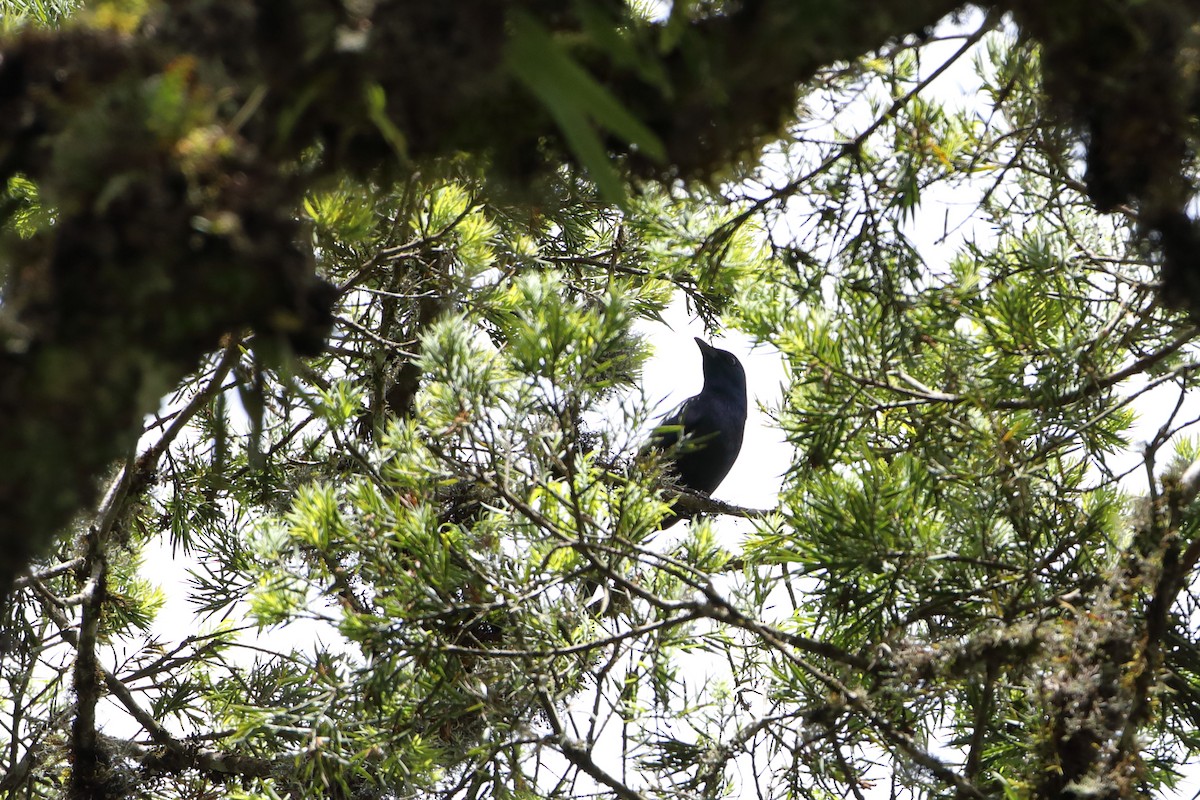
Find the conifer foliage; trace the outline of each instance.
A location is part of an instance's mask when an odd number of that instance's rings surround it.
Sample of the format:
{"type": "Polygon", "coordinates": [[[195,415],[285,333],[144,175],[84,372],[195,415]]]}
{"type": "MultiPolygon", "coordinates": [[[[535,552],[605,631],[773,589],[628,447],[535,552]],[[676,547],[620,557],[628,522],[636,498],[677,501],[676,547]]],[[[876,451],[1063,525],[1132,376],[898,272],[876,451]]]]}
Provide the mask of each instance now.
{"type": "Polygon", "coordinates": [[[0,795],[36,798],[870,798],[1172,797],[1200,748],[1200,648],[1197,644],[1200,464],[1188,205],[1194,172],[1188,76],[1167,99],[1108,82],[1115,67],[1069,44],[1097,36],[1126,66],[1163,56],[1131,74],[1159,91],[1189,43],[1183,4],[998,3],[958,12],[952,2],[846,3],[799,18],[789,2],[675,2],[668,15],[622,3],[319,3],[176,0],[162,5],[30,3],[1,23],[0,104],[4,287],[0,299],[0,407],[12,411],[1,433],[0,538],[24,536],[0,558],[0,795]],[[774,508],[750,509],[674,488],[644,444],[657,410],[639,390],[663,317],[684,305],[699,333],[736,332],[780,357],[783,396],[754,419],[779,431],[790,463],[774,508]],[[1106,118],[1163,99],[1162,123],[1106,118]]]}

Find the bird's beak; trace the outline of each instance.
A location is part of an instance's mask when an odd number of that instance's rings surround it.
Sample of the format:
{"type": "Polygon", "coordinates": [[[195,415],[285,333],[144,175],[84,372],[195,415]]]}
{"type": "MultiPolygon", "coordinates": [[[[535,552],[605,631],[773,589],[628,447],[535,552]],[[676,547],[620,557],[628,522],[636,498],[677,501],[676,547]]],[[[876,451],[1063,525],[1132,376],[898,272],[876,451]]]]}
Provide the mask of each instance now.
{"type": "Polygon", "coordinates": [[[715,349],[710,345],[698,337],[694,337],[694,340],[700,349],[702,353],[706,353],[715,349]]]}

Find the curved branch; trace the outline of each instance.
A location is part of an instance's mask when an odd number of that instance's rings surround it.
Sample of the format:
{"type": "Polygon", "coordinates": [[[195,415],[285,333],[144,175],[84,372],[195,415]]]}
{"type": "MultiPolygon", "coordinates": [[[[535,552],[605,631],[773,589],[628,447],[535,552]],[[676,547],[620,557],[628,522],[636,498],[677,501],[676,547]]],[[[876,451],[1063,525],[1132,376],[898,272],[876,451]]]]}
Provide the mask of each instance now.
{"type": "Polygon", "coordinates": [[[626,800],[648,800],[645,796],[631,788],[623,782],[600,767],[593,758],[591,752],[567,734],[555,706],[546,689],[542,688],[537,692],[543,709],[554,733],[554,740],[563,756],[578,769],[613,791],[616,796],[626,800]]]}
{"type": "Polygon", "coordinates": [[[709,514],[731,516],[752,519],[757,519],[774,512],[774,509],[757,509],[744,507],[718,500],[706,494],[673,484],[668,484],[663,487],[665,495],[669,498],[674,498],[673,510],[684,513],[679,516],[693,516],[699,514],[709,514]]]}
{"type": "MultiPolygon", "coordinates": [[[[1181,350],[1186,345],[1194,340],[1200,331],[1200,327],[1188,326],[1163,347],[1112,372],[1057,395],[1051,402],[1035,399],[1005,399],[991,403],[989,407],[996,410],[1018,410],[1043,409],[1070,405],[1092,397],[1133,376],[1143,373],[1181,350]]],[[[902,371],[896,371],[894,375],[909,386],[901,386],[891,382],[843,373],[843,376],[857,383],[887,390],[908,397],[917,402],[956,405],[979,402],[978,397],[971,395],[946,393],[928,387],[915,378],[902,371]]]]}
{"type": "Polygon", "coordinates": [[[224,752],[188,746],[177,741],[178,747],[147,747],[136,742],[101,734],[97,738],[105,752],[132,760],[150,774],[166,774],[177,775],[187,770],[197,770],[223,776],[239,776],[249,778],[260,778],[272,775],[286,775],[295,769],[295,759],[291,757],[272,759],[224,752]]]}

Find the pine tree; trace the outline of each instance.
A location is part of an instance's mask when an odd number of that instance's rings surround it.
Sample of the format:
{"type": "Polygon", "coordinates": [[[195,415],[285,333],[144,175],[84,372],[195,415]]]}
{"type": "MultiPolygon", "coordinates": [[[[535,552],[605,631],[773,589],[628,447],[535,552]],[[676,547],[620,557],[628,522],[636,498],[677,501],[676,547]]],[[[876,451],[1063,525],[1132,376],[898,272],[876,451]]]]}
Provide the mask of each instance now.
{"type": "MultiPolygon", "coordinates": [[[[53,140],[50,159],[15,128],[5,166],[6,285],[0,317],[11,366],[32,377],[27,397],[57,397],[5,442],[43,441],[46,460],[11,459],[0,514],[61,528],[47,549],[31,538],[0,617],[0,788],[15,797],[293,798],[514,797],[1168,797],[1199,744],[1200,656],[1193,635],[1200,444],[1190,437],[1196,325],[1163,303],[1180,253],[1161,216],[1181,186],[1137,187],[1139,169],[1110,157],[1124,140],[1068,118],[1094,74],[1076,74],[1042,7],[964,15],[918,35],[886,36],[880,15],[864,17],[861,41],[798,50],[756,96],[724,95],[752,118],[684,135],[668,112],[717,101],[744,76],[713,78],[725,25],[741,25],[749,76],[800,31],[790,11],[767,25],[752,13],[775,3],[678,4],[667,21],[597,3],[554,12],[528,2],[506,19],[503,70],[463,83],[424,119],[405,118],[437,85],[351,55],[371,51],[370,10],[298,8],[279,36],[339,43],[320,59],[253,47],[258,28],[201,22],[202,3],[99,5],[89,26],[23,33],[0,68],[21,59],[53,140]],[[735,329],[781,354],[784,398],[767,416],[785,434],[792,463],[774,509],[750,509],[676,491],[638,450],[655,411],[638,390],[653,343],[641,331],[682,300],[700,330],[735,329]],[[71,58],[112,57],[114,75],[64,76],[60,96],[46,67],[60,41],[71,58]],[[66,460],[65,429],[108,442],[53,481],[43,467],[66,460]],[[164,385],[174,387],[131,438],[107,433],[155,399],[164,385]],[[451,122],[476,105],[499,122],[491,131],[451,122]],[[633,77],[672,98],[661,110],[622,81],[633,77]],[[701,514],[662,532],[673,503],[701,514]],[[99,291],[127,273],[140,277],[120,295],[99,291]],[[767,148],[758,163],[739,156],[754,137],[767,148]],[[94,493],[98,500],[64,527],[60,520],[94,493]],[[23,497],[16,486],[55,487],[55,494],[23,497]],[[69,300],[93,314],[59,319],[69,300]],[[121,331],[137,335],[96,361],[121,331]],[[336,80],[360,83],[335,104],[336,80]],[[100,491],[80,487],[101,465],[100,491]]],[[[1084,32],[1126,21],[1150,31],[1158,3],[1078,18],[1084,32]]],[[[483,34],[448,61],[469,76],[495,54],[483,34]]],[[[61,25],[71,6],[30,6],[22,25],[61,25]]],[[[467,4],[407,19],[417,31],[464,12],[467,4]]],[[[952,4],[914,3],[903,15],[936,21],[952,4]]],[[[1149,46],[1136,37],[1112,40],[1136,55],[1149,46]]],[[[236,16],[263,5],[212,3],[236,16]]]]}

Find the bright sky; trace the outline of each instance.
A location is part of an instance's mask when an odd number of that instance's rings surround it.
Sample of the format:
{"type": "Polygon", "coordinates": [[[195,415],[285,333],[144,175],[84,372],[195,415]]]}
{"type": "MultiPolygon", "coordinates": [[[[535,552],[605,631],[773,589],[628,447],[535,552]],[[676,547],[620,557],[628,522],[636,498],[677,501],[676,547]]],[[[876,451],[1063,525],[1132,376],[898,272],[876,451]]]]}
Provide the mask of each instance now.
{"type": "MultiPolygon", "coordinates": [[[[774,508],[782,478],[792,459],[791,449],[762,409],[779,407],[784,371],[779,353],[769,346],[753,347],[748,337],[733,330],[710,337],[696,320],[689,317],[681,298],[664,313],[666,325],[644,321],[638,328],[654,345],[654,352],[642,376],[642,395],[655,411],[647,426],[702,388],[701,357],[692,337],[698,336],[737,355],[747,371],[751,404],[742,454],[715,496],[728,502],[754,508],[774,508]]],[[[948,222],[952,229],[973,206],[974,199],[958,193],[926,196],[911,234],[934,270],[944,265],[967,233],[979,240],[984,231],[967,228],[948,240],[942,238],[948,222]]],[[[187,583],[188,560],[173,558],[165,545],[150,557],[154,578],[167,590],[168,602],[156,625],[156,631],[169,644],[197,630],[182,589],[187,583]]],[[[1175,402],[1175,394],[1162,393],[1139,402],[1140,422],[1131,451],[1116,459],[1122,463],[1136,463],[1141,456],[1138,440],[1149,439],[1175,402]]],[[[969,102],[977,83],[965,59],[963,67],[950,70],[933,86],[943,96],[969,102]]],[[[716,526],[724,546],[735,552],[752,523],[731,518],[719,520],[716,526]]],[[[959,42],[947,42],[926,52],[927,70],[939,65],[938,52],[947,56],[959,47],[959,42]]],[[[1200,777],[1193,769],[1174,797],[1191,798],[1200,786],[1200,777]]],[[[263,635],[297,642],[315,634],[313,630],[292,629],[263,635]]],[[[1128,487],[1130,491],[1145,491],[1145,475],[1134,474],[1128,487]]],[[[617,419],[619,404],[613,407],[612,419],[617,419]]],[[[631,440],[644,438],[645,430],[631,440]]]]}
{"type": "Polygon", "coordinates": [[[737,331],[724,331],[716,336],[709,336],[698,321],[690,318],[681,299],[671,305],[663,316],[668,325],[646,322],[637,327],[654,344],[654,354],[646,365],[642,378],[642,389],[647,400],[664,414],[701,389],[703,382],[700,352],[692,337],[698,337],[737,356],[746,370],[750,407],[742,453],[729,475],[713,495],[717,498],[738,505],[757,508],[774,508],[782,477],[790,463],[790,447],[786,444],[782,433],[763,412],[763,408],[778,408],[781,401],[784,370],[780,353],[770,345],[753,346],[750,337],[737,331]]]}

